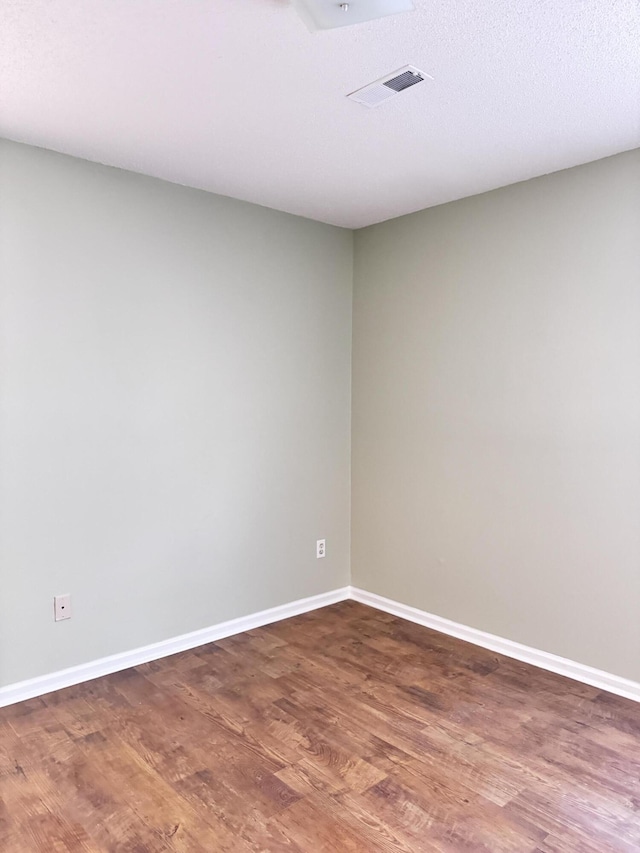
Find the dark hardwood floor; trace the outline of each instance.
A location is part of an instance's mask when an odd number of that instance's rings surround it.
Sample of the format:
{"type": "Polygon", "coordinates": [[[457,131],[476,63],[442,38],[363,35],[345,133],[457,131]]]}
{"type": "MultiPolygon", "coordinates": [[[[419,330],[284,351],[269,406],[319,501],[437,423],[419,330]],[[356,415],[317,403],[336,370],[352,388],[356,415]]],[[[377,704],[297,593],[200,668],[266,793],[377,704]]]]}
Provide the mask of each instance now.
{"type": "Polygon", "coordinates": [[[0,711],[0,849],[5,853],[108,851],[123,853],[242,851],[408,851],[486,851],[492,853],[609,853],[640,850],[640,706],[353,603],[346,602],[0,711]]]}

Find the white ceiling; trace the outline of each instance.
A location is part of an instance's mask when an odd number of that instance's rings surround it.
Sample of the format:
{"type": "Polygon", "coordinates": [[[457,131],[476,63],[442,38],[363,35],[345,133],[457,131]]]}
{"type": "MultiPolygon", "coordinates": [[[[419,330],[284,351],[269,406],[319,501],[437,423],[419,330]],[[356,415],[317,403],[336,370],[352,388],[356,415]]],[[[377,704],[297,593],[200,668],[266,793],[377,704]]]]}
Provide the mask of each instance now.
{"type": "Polygon", "coordinates": [[[640,146],[640,6],[636,0],[416,0],[417,11],[337,30],[310,33],[288,0],[0,0],[0,132],[2,136],[348,227],[360,226],[640,146]],[[434,77],[373,110],[346,99],[350,92],[409,63],[434,77]]]}

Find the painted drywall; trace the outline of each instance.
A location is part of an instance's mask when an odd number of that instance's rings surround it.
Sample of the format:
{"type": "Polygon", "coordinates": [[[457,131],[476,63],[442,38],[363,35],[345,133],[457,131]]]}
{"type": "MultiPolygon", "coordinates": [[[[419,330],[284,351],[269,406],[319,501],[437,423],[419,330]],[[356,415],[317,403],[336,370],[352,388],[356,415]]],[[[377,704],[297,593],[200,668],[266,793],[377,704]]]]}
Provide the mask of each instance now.
{"type": "Polygon", "coordinates": [[[0,686],[167,638],[345,585],[349,576],[349,511],[352,234],[348,231],[17,144],[1,142],[0,155],[0,686]],[[53,622],[53,595],[72,593],[73,619],[53,622]],[[314,553],[317,538],[327,539],[327,556],[318,562],[314,553]]]}
{"type": "Polygon", "coordinates": [[[449,619],[640,681],[640,150],[370,227],[355,234],[352,493],[352,577],[355,585],[449,619]]]}

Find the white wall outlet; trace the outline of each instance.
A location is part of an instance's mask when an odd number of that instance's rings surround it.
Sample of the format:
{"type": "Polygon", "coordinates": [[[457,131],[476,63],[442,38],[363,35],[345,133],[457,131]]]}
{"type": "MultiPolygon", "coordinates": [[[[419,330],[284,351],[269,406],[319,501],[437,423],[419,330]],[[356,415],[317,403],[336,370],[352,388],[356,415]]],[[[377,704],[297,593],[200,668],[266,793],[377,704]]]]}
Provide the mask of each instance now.
{"type": "Polygon", "coordinates": [[[317,558],[324,558],[326,554],[326,539],[322,539],[317,541],[317,547],[316,554],[317,558]]]}
{"type": "Polygon", "coordinates": [[[72,618],[71,617],[71,598],[70,594],[66,594],[62,595],[54,596],[54,617],[55,621],[60,621],[72,618]]]}

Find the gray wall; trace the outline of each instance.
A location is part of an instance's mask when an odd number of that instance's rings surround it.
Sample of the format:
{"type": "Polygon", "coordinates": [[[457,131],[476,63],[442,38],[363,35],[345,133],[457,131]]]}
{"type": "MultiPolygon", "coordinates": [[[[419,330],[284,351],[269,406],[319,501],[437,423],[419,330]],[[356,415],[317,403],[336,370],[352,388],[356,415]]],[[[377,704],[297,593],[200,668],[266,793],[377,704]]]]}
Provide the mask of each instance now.
{"type": "MultiPolygon", "coordinates": [[[[0,686],[344,585],[349,582],[349,467],[352,235],[347,231],[16,144],[0,141],[0,686]],[[72,592],[74,618],[58,625],[52,621],[52,596],[72,592]],[[328,557],[315,560],[315,539],[327,537],[328,557]]],[[[451,619],[640,680],[640,151],[631,153],[356,231],[353,382],[353,584],[451,619]]]]}
{"type": "Polygon", "coordinates": [[[352,493],[352,577],[355,585],[463,623],[640,681],[640,150],[367,228],[355,234],[352,493]]]}
{"type": "Polygon", "coordinates": [[[352,233],[336,228],[24,146],[0,142],[0,686],[348,584],[349,575],[349,498],[352,233]],[[56,625],[52,619],[52,597],[67,591],[73,595],[73,619],[56,625]],[[327,538],[327,558],[315,560],[315,539],[327,538]]]}

